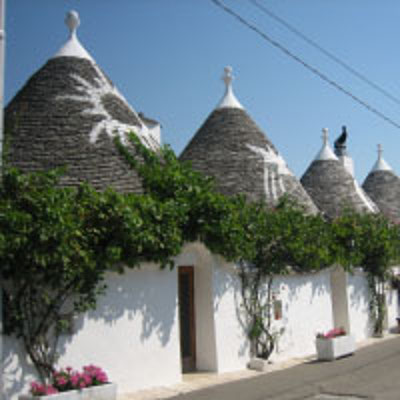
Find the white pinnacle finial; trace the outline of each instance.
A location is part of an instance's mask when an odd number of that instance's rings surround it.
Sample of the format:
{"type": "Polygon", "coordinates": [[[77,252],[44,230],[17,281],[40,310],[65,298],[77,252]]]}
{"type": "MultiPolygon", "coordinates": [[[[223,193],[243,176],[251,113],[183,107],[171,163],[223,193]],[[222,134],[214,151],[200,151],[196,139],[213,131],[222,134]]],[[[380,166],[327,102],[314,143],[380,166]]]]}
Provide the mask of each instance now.
{"type": "Polygon", "coordinates": [[[322,134],[323,144],[326,145],[328,144],[329,131],[328,128],[323,128],[322,130],[323,136],[322,134]]]}
{"type": "Polygon", "coordinates": [[[328,138],[328,129],[323,127],[322,132],[322,136],[323,144],[321,149],[317,155],[314,160],[316,161],[325,160],[338,160],[338,159],[329,145],[328,138]]]}
{"type": "Polygon", "coordinates": [[[72,10],[67,13],[65,18],[65,22],[67,26],[70,31],[70,35],[68,40],[59,50],[52,58],[63,57],[74,57],[87,59],[93,62],[95,62],[90,55],[81,44],[78,39],[76,32],[80,24],[80,18],[78,12],[72,10]]]}
{"type": "Polygon", "coordinates": [[[224,81],[227,88],[232,85],[233,77],[232,71],[232,67],[231,66],[227,66],[224,68],[224,72],[223,81],[224,81]]]}
{"type": "Polygon", "coordinates": [[[225,83],[226,87],[225,94],[221,101],[217,107],[218,108],[238,108],[243,109],[243,107],[237,99],[233,92],[232,86],[233,76],[232,71],[232,67],[228,66],[227,65],[224,69],[224,74],[223,78],[222,78],[225,83]]]}
{"type": "Polygon", "coordinates": [[[78,28],[80,24],[80,20],[78,12],[72,10],[68,12],[65,19],[65,22],[70,31],[71,35],[72,36],[76,34],[77,28],[78,28]]]}
{"type": "Polygon", "coordinates": [[[383,146],[380,144],[377,145],[378,158],[371,172],[378,171],[392,171],[392,169],[388,163],[384,160],[382,156],[383,152],[383,146]]]}

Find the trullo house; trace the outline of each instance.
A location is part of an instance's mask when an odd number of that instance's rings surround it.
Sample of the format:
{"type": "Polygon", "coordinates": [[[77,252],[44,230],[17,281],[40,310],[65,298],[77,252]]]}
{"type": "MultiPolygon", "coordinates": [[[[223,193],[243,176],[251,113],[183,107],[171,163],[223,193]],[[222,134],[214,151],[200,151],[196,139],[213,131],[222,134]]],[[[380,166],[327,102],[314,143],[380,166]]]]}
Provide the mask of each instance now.
{"type": "MultiPolygon", "coordinates": [[[[72,334],[64,335],[59,346],[59,367],[72,366],[78,369],[87,364],[99,365],[106,370],[111,381],[117,383],[120,395],[152,387],[173,385],[179,382],[187,371],[195,370],[219,373],[245,369],[250,359],[249,344],[241,315],[241,292],[237,266],[208,251],[201,243],[190,243],[175,260],[175,269],[161,271],[158,265],[144,264],[137,270],[127,270],[123,275],[111,274],[107,276],[108,291],[99,299],[97,309],[75,319],[72,334]]],[[[123,192],[141,192],[141,181],[124,162],[113,145],[113,137],[118,134],[124,141],[126,132],[133,130],[150,149],[157,149],[160,142],[160,124],[136,112],[81,44],[77,35],[79,15],[71,11],[66,20],[70,33],[68,40],[27,82],[7,106],[5,114],[6,127],[9,132],[9,163],[26,171],[34,171],[62,166],[68,166],[62,185],[75,185],[86,180],[99,190],[109,186],[123,192]]],[[[323,148],[303,178],[308,194],[290,170],[279,152],[250,117],[232,91],[232,70],[227,68],[224,75],[225,93],[219,104],[210,114],[181,155],[181,159],[191,161],[194,168],[215,177],[219,190],[226,194],[244,193],[250,200],[263,200],[273,207],[285,193],[292,197],[311,213],[321,211],[334,215],[339,205],[326,206],[333,199],[345,189],[331,189],[337,183],[352,192],[342,200],[352,199],[364,209],[375,208],[363,196],[351,175],[346,171],[325,140],[323,148]]],[[[275,361],[315,354],[315,335],[339,323],[348,328],[360,341],[369,335],[369,327],[365,278],[360,274],[351,277],[336,274],[333,268],[314,274],[277,276],[274,281],[273,292],[279,312],[274,314],[273,327],[280,336],[276,350],[271,358],[275,361]]],[[[1,398],[16,400],[19,394],[27,392],[31,381],[36,378],[34,370],[20,342],[2,334],[1,375],[1,398]]],[[[390,302],[388,321],[390,326],[395,319],[393,306],[390,302]]]]}

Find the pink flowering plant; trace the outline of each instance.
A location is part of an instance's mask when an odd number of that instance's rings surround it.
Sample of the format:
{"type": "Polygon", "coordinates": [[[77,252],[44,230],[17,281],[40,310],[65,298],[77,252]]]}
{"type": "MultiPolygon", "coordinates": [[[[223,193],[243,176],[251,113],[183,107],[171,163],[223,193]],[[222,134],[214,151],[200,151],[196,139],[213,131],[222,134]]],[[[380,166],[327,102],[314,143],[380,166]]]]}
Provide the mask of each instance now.
{"type": "Polygon", "coordinates": [[[58,393],[58,390],[50,384],[48,385],[43,384],[36,382],[32,382],[31,385],[31,394],[35,396],[43,396],[50,395],[58,393]]]}
{"type": "Polygon", "coordinates": [[[84,366],[81,372],[74,370],[70,367],[64,368],[54,372],[51,378],[51,382],[47,385],[36,382],[31,383],[31,394],[35,396],[41,396],[50,395],[71,390],[80,390],[89,387],[102,385],[108,383],[108,378],[105,372],[99,367],[92,365],[84,366]]]}
{"type": "Polygon", "coordinates": [[[340,327],[341,328],[334,328],[325,333],[319,333],[317,334],[317,338],[322,339],[331,339],[337,337],[346,335],[346,330],[345,332],[344,328],[340,327]]]}

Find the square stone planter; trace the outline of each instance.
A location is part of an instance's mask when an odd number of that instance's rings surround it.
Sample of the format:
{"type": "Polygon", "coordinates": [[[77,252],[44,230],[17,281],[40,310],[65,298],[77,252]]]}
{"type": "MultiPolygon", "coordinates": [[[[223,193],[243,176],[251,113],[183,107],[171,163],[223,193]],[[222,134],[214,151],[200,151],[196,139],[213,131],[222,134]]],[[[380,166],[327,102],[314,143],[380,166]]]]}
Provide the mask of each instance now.
{"type": "Polygon", "coordinates": [[[355,341],[354,337],[350,335],[345,335],[332,338],[317,338],[316,340],[317,356],[318,360],[325,360],[329,361],[345,356],[353,354],[356,350],[355,341]]]}
{"type": "Polygon", "coordinates": [[[41,396],[23,395],[19,396],[19,400],[116,400],[117,396],[117,384],[112,383],[86,388],[79,390],[73,390],[56,394],[45,396],[41,396]]]}

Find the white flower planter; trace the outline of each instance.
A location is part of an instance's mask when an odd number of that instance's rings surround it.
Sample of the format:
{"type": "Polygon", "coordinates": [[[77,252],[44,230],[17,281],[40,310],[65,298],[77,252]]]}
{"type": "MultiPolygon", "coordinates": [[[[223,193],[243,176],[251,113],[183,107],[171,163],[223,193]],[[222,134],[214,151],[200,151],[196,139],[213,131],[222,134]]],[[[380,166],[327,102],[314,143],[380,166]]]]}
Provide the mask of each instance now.
{"type": "Polygon", "coordinates": [[[116,400],[117,394],[117,385],[112,383],[108,384],[86,388],[80,390],[73,390],[65,392],[50,395],[46,396],[41,396],[23,395],[19,396],[19,400],[116,400]]]}
{"type": "Polygon", "coordinates": [[[248,368],[252,370],[257,370],[255,371],[263,372],[267,370],[271,362],[270,362],[267,360],[259,358],[252,358],[249,362],[248,364],[248,368]]]}
{"type": "Polygon", "coordinates": [[[317,338],[316,341],[317,354],[318,360],[326,360],[330,361],[347,355],[353,354],[356,350],[355,341],[354,337],[350,335],[345,335],[329,339],[323,338],[317,338]]]}

